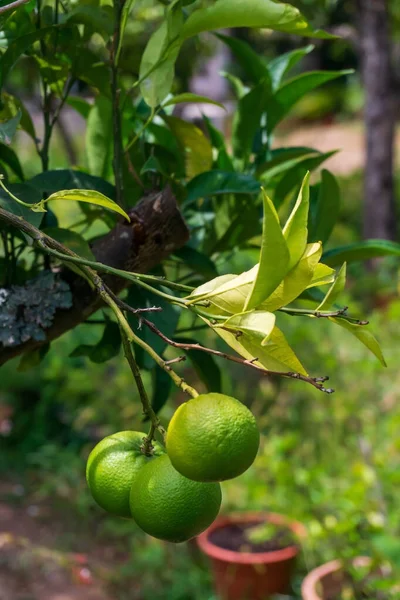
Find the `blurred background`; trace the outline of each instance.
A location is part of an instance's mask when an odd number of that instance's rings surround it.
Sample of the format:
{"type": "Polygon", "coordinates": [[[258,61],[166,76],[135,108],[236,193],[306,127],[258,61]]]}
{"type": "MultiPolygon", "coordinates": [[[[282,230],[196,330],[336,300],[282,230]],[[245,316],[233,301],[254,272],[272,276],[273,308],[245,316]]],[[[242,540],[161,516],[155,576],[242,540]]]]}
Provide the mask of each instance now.
{"type": "MultiPolygon", "coordinates": [[[[142,429],[140,404],[122,353],[104,365],[68,356],[77,345],[96,343],[101,331],[96,324],[81,326],[57,340],[39,368],[20,373],[15,360],[0,369],[0,600],[215,600],[208,564],[192,544],[171,545],[146,537],[130,522],[108,516],[93,503],[85,483],[85,460],[97,439],[122,429],[142,429]]],[[[255,374],[228,364],[222,364],[222,390],[244,400],[256,415],[263,436],[257,462],[240,478],[223,484],[223,511],[242,510],[275,511],[302,522],[308,529],[290,598],[300,598],[300,583],[306,572],[327,560],[367,554],[383,556],[400,569],[400,415],[399,390],[400,298],[398,258],[389,257],[376,264],[352,263],[343,304],[351,306],[353,313],[367,316],[389,363],[385,370],[358,341],[321,320],[292,319],[287,336],[310,372],[329,376],[336,392],[329,397],[300,382],[260,379],[255,374]]],[[[394,122],[400,113],[400,1],[388,2],[388,28],[360,19],[361,0],[304,0],[291,3],[301,8],[314,24],[341,36],[336,40],[313,42],[316,48],[301,62],[301,70],[351,69],[355,71],[305,95],[275,132],[275,146],[309,146],[324,152],[338,150],[325,164],[339,179],[342,196],[341,213],[329,245],[343,245],[368,237],[400,241],[397,217],[400,200],[398,153],[400,138],[394,122]],[[378,37],[380,67],[373,69],[370,42],[378,37]],[[375,115],[387,115],[384,124],[375,115]]],[[[235,102],[230,82],[219,74],[223,71],[243,75],[226,47],[213,36],[204,36],[194,52],[182,52],[178,61],[176,91],[191,90],[223,102],[232,112],[235,102]]],[[[52,167],[85,166],[84,123],[68,106],[63,112],[52,154],[52,167]]],[[[140,1],[136,19],[130,22],[125,60],[137,62],[163,8],[154,1],[140,1]]],[[[250,43],[266,61],[310,41],[285,35],[242,29],[229,33],[250,43]]],[[[10,78],[9,91],[27,100],[40,132],[40,114],[37,105],[37,85],[28,61],[22,61],[10,78]]],[[[181,110],[182,117],[196,121],[205,110],[218,127],[230,132],[230,113],[221,117],[221,111],[192,105],[181,110]]],[[[18,152],[28,177],[40,169],[30,141],[21,135],[18,152]]],[[[176,390],[160,415],[166,424],[183,396],[176,390]]],[[[201,390],[206,389],[196,370],[186,367],[185,377],[201,390]]],[[[56,216],[68,223],[77,217],[62,206],[56,216]]],[[[198,332],[196,339],[209,345],[217,344],[211,334],[198,332]]],[[[88,96],[83,81],[74,93],[88,96]]],[[[248,266],[231,261],[236,272],[248,266]]],[[[149,388],[154,383],[144,374],[149,388]]]]}

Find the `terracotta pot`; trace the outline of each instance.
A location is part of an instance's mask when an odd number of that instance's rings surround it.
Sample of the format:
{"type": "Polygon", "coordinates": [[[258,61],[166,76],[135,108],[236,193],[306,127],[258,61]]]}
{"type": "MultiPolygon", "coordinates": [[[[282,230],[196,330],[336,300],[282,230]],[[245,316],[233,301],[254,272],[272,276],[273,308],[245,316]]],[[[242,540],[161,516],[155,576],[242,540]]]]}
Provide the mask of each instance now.
{"type": "Polygon", "coordinates": [[[217,529],[223,528],[232,524],[260,524],[266,522],[276,525],[287,527],[298,537],[304,537],[305,529],[302,524],[289,520],[279,514],[254,512],[218,517],[208,529],[197,537],[197,542],[200,548],[211,560],[217,594],[223,600],[266,600],[270,595],[278,593],[285,593],[289,588],[296,557],[299,552],[299,547],[294,545],[280,550],[260,553],[242,552],[233,551],[221,548],[210,541],[210,534],[217,529]]]}
{"type": "MultiPolygon", "coordinates": [[[[304,580],[302,586],[302,596],[303,600],[330,600],[338,596],[342,590],[344,580],[343,563],[339,560],[333,560],[311,571],[304,580]]],[[[371,563],[370,557],[359,557],[353,560],[353,567],[368,567],[371,563]]]]}

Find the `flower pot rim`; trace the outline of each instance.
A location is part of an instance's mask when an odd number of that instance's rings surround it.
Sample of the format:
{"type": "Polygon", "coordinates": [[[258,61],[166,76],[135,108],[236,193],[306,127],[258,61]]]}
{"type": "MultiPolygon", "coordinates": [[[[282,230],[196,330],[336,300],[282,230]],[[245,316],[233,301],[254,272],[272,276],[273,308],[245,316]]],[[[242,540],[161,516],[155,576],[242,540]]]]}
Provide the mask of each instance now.
{"type": "MultiPolygon", "coordinates": [[[[301,589],[303,600],[324,600],[323,596],[320,595],[317,590],[317,586],[323,578],[341,569],[343,565],[343,561],[339,559],[335,559],[324,564],[310,571],[303,581],[301,589]]],[[[371,558],[367,556],[361,556],[353,559],[352,561],[354,566],[368,566],[371,562],[371,558]]]]}
{"type": "Polygon", "coordinates": [[[299,547],[296,545],[291,545],[285,548],[278,550],[257,553],[245,552],[239,552],[222,548],[216,545],[210,541],[209,537],[212,532],[234,523],[261,523],[265,521],[278,525],[286,526],[300,538],[306,537],[306,528],[299,522],[290,519],[282,515],[275,513],[256,511],[252,512],[235,512],[228,515],[221,515],[213,522],[211,526],[196,538],[197,543],[203,553],[214,559],[229,563],[244,564],[261,564],[282,562],[294,558],[299,552],[299,547]]]}

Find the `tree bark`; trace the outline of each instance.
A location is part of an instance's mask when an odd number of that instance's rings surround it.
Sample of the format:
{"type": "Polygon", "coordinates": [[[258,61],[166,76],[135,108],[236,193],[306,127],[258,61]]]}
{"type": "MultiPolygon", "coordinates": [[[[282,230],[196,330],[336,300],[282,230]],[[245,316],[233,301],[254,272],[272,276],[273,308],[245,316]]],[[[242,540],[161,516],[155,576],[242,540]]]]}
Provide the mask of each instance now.
{"type": "Polygon", "coordinates": [[[391,41],[388,6],[387,0],[358,0],[358,22],[360,41],[361,65],[366,97],[365,104],[366,149],[367,153],[364,186],[364,222],[363,229],[364,237],[373,238],[396,239],[396,224],[393,169],[394,161],[395,105],[393,74],[391,58],[391,41]]]}
{"type": "MultiPolygon", "coordinates": [[[[189,232],[176,203],[176,199],[168,187],[161,192],[154,192],[143,198],[140,203],[128,212],[132,222],[120,222],[105,236],[93,245],[92,250],[97,261],[113,267],[128,271],[144,273],[152,269],[175,250],[183,246],[189,238],[189,232]]],[[[68,282],[73,298],[73,306],[69,310],[57,310],[52,324],[46,331],[46,340],[39,342],[32,339],[23,344],[5,347],[0,344],[0,366],[9,360],[26,352],[39,348],[77,326],[100,308],[101,302],[96,292],[84,280],[65,267],[60,275],[68,282]]],[[[130,284],[127,280],[103,273],[99,275],[114,293],[118,293],[130,284]]]]}

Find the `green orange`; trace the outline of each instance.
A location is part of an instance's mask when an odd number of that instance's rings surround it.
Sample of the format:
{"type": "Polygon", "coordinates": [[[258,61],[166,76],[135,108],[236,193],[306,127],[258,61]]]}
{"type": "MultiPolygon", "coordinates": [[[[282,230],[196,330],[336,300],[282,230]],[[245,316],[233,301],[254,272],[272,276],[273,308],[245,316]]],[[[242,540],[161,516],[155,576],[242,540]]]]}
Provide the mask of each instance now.
{"type": "Polygon", "coordinates": [[[140,528],[153,537],[172,542],[183,542],[204,531],[214,520],[218,514],[221,502],[221,489],[219,483],[200,483],[186,478],[174,469],[167,455],[163,455],[154,459],[143,466],[134,478],[131,490],[130,501],[130,508],[132,516],[140,528]]]}
{"type": "Polygon", "coordinates": [[[259,445],[259,433],[255,418],[248,408],[232,397],[216,393],[207,393],[199,396],[181,405],[174,414],[168,427],[166,445],[168,455],[174,468],[187,478],[203,482],[222,481],[236,477],[248,469],[255,459],[259,445]]]}
{"type": "Polygon", "coordinates": [[[86,474],[87,483],[94,499],[101,507],[112,514],[124,517],[131,517],[129,506],[129,496],[133,479],[137,472],[147,463],[152,461],[154,457],[162,455],[165,451],[159,443],[153,442],[153,456],[145,456],[141,449],[145,433],[133,431],[122,431],[109,436],[100,441],[91,452],[87,461],[86,474]]]}

